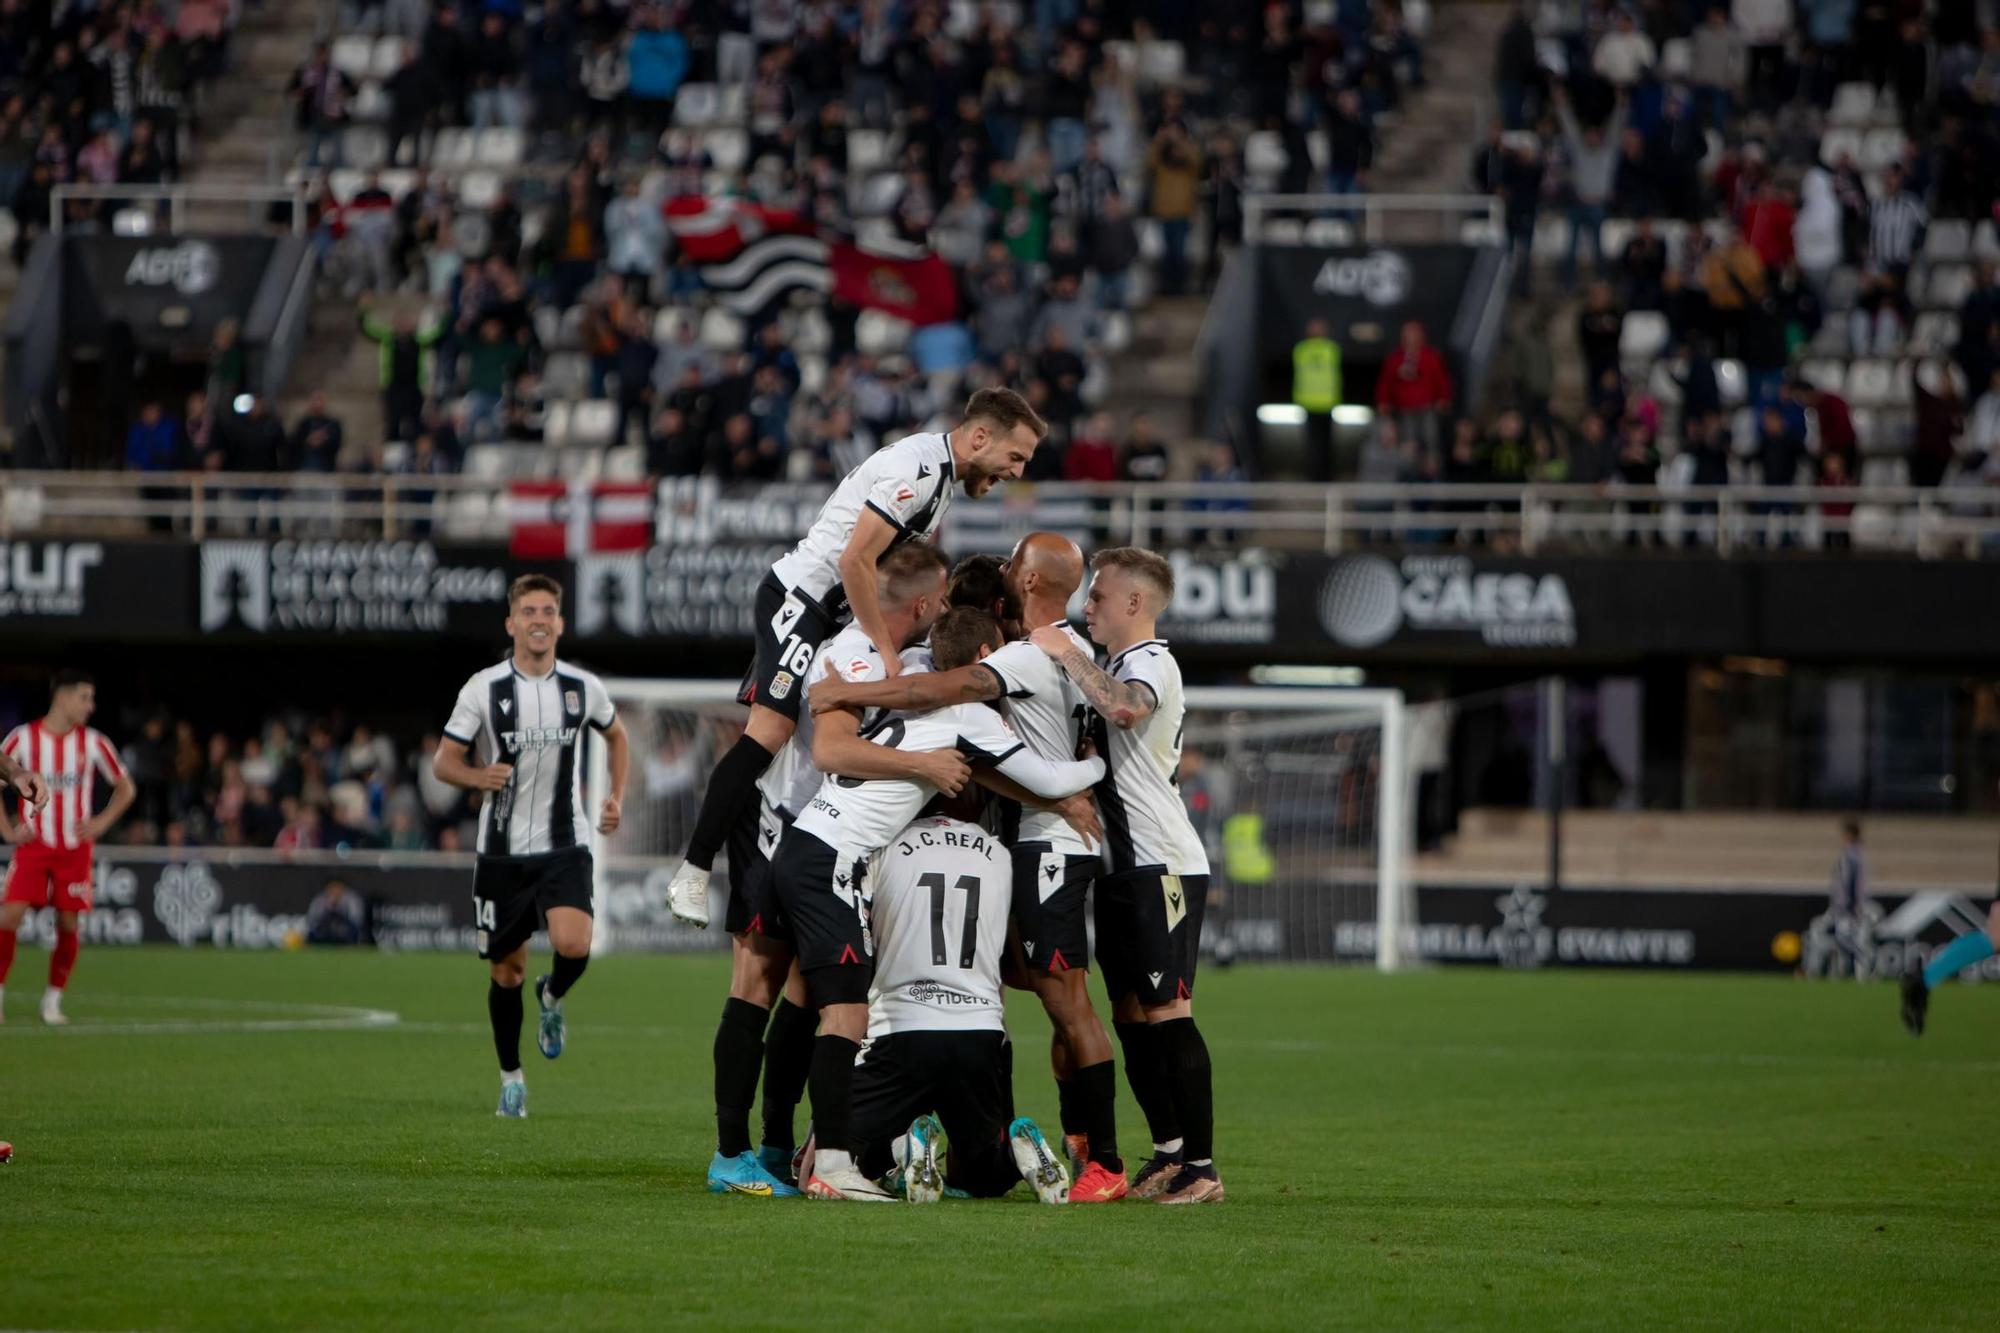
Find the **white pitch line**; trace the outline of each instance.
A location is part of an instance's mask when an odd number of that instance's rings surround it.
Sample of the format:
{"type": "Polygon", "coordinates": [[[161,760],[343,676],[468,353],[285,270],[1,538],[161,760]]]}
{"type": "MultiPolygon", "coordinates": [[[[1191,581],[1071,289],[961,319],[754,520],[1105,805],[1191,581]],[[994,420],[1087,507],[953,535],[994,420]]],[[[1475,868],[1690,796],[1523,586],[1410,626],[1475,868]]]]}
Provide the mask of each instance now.
{"type": "Polygon", "coordinates": [[[207,1009],[222,1012],[275,1011],[295,1016],[266,1019],[184,1019],[95,1021],[85,1017],[59,1027],[19,1021],[0,1026],[0,1037],[40,1035],[131,1035],[304,1032],[382,1029],[397,1026],[401,1018],[394,1012],[362,1007],[275,1002],[148,996],[108,995],[99,993],[89,996],[90,1002],[109,1001],[122,1005],[207,1009]]]}
{"type": "Polygon", "coordinates": [[[1653,1065],[1664,1064],[1752,1067],[1860,1067],[1892,1071],[1925,1068],[1986,1072],[2000,1071],[2000,1060],[1919,1059],[1905,1060],[1877,1056],[1768,1053],[1666,1052],[1647,1050],[1592,1050],[1494,1045],[1432,1044],[1351,1044],[1279,1039],[1250,1039],[1234,1045],[1292,1053],[1342,1053],[1378,1055],[1405,1054],[1465,1058],[1605,1061],[1653,1065]]]}

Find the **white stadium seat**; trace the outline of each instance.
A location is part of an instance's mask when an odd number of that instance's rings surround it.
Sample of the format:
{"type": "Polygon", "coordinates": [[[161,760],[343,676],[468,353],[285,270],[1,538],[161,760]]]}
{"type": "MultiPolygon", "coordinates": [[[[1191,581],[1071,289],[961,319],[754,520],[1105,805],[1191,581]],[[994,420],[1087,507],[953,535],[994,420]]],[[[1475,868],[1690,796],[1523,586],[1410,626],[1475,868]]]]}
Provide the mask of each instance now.
{"type": "Polygon", "coordinates": [[[608,481],[634,482],[645,480],[646,459],[644,446],[639,445],[616,445],[603,455],[601,476],[608,481]]]}
{"type": "Polygon", "coordinates": [[[846,138],[849,175],[856,176],[876,171],[888,166],[888,136],[881,130],[856,128],[848,130],[846,138]]]}
{"type": "Polygon", "coordinates": [[[439,130],[434,137],[431,152],[430,165],[434,170],[450,172],[464,171],[473,164],[475,153],[474,137],[471,131],[458,128],[445,128],[439,130]]]}
{"type": "Polygon", "coordinates": [[[1922,257],[1930,263],[1963,262],[1970,256],[1972,245],[1972,229],[1968,222],[1961,219],[1946,218],[1933,220],[1926,231],[1922,257]]]}
{"type": "MultiPolygon", "coordinates": [[[[473,491],[451,493],[446,505],[443,524],[443,534],[455,538],[471,538],[485,535],[491,519],[491,503],[488,493],[473,491]]],[[[476,446],[466,454],[469,463],[473,453],[494,446],[476,446]]]]}
{"type": "Polygon", "coordinates": [[[1724,408],[1735,408],[1747,402],[1747,379],[1742,362],[1732,359],[1720,359],[1715,362],[1716,379],[1724,408]]]}
{"type": "Polygon", "coordinates": [[[350,124],[342,132],[341,144],[345,160],[350,167],[366,170],[376,169],[388,164],[388,143],[385,131],[375,126],[350,124]]]}
{"type": "MultiPolygon", "coordinates": [[[[1974,275],[1967,265],[1945,265],[1932,268],[1923,281],[1920,304],[1927,308],[1957,311],[1973,290],[1974,275]]],[[[1912,292],[1913,301],[1918,295],[1912,292]]]]}
{"type": "Polygon", "coordinates": [[[732,174],[742,171],[747,163],[749,151],[749,136],[742,128],[718,126],[703,131],[703,145],[712,158],[718,170],[732,174]]]}
{"type": "Polygon", "coordinates": [[[716,307],[704,312],[700,327],[700,341],[704,347],[717,352],[735,352],[744,349],[746,334],[745,322],[724,308],[716,307]]]}
{"type": "Polygon", "coordinates": [[[1354,241],[1354,225],[1344,219],[1330,218],[1313,218],[1306,222],[1303,232],[1304,243],[1311,246],[1326,247],[1337,247],[1351,245],[1354,241]]]}
{"type": "Polygon", "coordinates": [[[1829,124],[1846,127],[1863,127],[1871,122],[1875,108],[1876,91],[1872,84],[1863,81],[1838,85],[1828,115],[1829,124]]]}
{"type": "Polygon", "coordinates": [[[1869,131],[1864,139],[1859,164],[1864,171],[1873,172],[1884,170],[1890,165],[1901,160],[1907,140],[1902,130],[1897,128],[1877,128],[1869,131]]]}
{"type": "Polygon", "coordinates": [[[881,356],[901,352],[907,345],[913,327],[908,322],[875,310],[863,310],[856,321],[856,347],[862,354],[881,356]]]}
{"type": "Polygon", "coordinates": [[[704,127],[716,121],[720,110],[720,96],[715,84],[688,83],[681,86],[674,99],[674,116],[677,124],[692,127],[704,127]]]}
{"type": "Polygon", "coordinates": [[[1909,351],[1920,356],[1948,354],[1958,343],[1960,336],[1960,324],[1958,314],[1948,311],[1929,311],[1918,316],[1909,341],[1909,351]]]}
{"type": "Polygon", "coordinates": [[[1169,85],[1178,82],[1185,68],[1185,53],[1181,43],[1174,41],[1154,40],[1138,45],[1138,70],[1141,82],[1156,85],[1169,85]]]}
{"type": "Polygon", "coordinates": [[[577,403],[572,407],[570,425],[570,446],[576,448],[599,449],[615,442],[612,437],[617,424],[618,410],[616,403],[603,399],[589,399],[577,403]]]}
{"type": "Polygon", "coordinates": [[[466,476],[486,481],[503,480],[509,473],[509,458],[504,447],[496,445],[474,444],[466,449],[463,459],[463,471],[466,476]]]}
{"type": "MultiPolygon", "coordinates": [[[[544,443],[549,447],[559,449],[566,448],[571,441],[571,425],[572,405],[569,401],[557,400],[548,403],[544,413],[543,430],[544,443]]],[[[583,388],[579,387],[577,393],[581,394],[583,388]]]]}
{"type": "Polygon", "coordinates": [[[340,36],[332,42],[330,55],[333,66],[356,81],[366,78],[372,73],[373,45],[371,39],[365,36],[340,36]]]}
{"type": "Polygon", "coordinates": [[[1822,358],[1803,362],[1799,369],[1800,376],[1809,384],[1818,389],[1835,394],[1842,394],[1846,376],[1846,362],[1831,358],[1822,358]]]}
{"type": "Polygon", "coordinates": [[[1887,361],[1875,359],[1859,359],[1850,364],[1846,380],[1846,397],[1856,408],[1871,408],[1885,405],[1891,400],[1894,365],[1887,361]]]}
{"type": "Polygon", "coordinates": [[[1844,158],[1854,159],[1858,166],[1862,153],[1863,141],[1861,132],[1855,128],[1829,128],[1821,137],[1818,150],[1819,161],[1828,166],[1836,165],[1844,158]]]}
{"type": "Polygon", "coordinates": [[[403,61],[404,39],[396,36],[383,36],[374,43],[370,73],[378,80],[386,80],[401,68],[403,61]]]}
{"type": "Polygon", "coordinates": [[[524,130],[508,126],[497,126],[478,132],[474,156],[478,164],[487,167],[505,169],[517,166],[525,155],[526,135],[524,130]]]}
{"type": "Polygon", "coordinates": [[[492,207],[499,195],[502,182],[496,173],[489,171],[469,171],[460,178],[457,189],[457,197],[460,204],[466,208],[483,212],[492,207]]]}
{"type": "Polygon", "coordinates": [[[1620,339],[1621,360],[1629,366],[1643,366],[1658,356],[1666,346],[1669,335],[1669,325],[1664,315],[1657,311],[1635,310],[1627,313],[1623,322],[1620,339]]]}

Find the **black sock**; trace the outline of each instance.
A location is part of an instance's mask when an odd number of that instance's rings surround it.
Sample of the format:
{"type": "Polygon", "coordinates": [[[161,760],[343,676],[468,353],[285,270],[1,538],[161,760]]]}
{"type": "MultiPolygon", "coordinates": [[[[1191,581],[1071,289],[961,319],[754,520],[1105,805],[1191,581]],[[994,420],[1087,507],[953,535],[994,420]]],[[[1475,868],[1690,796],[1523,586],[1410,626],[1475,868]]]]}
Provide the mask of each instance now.
{"type": "Polygon", "coordinates": [[[804,1093],[811,1070],[818,1020],[816,1010],[799,1006],[781,997],[774,1008],[765,1042],[762,1144],[790,1152],[795,1146],[795,1110],[804,1093]]]}
{"type": "Polygon", "coordinates": [[[686,861],[703,870],[709,871],[732,826],[742,819],[755,819],[758,807],[754,792],[756,781],[770,764],[774,755],[745,734],[717,764],[711,775],[687,850],[686,861]]]}
{"type": "Polygon", "coordinates": [[[1118,1153],[1116,1137],[1115,1084],[1114,1061],[1107,1059],[1096,1064],[1077,1069],[1067,1085],[1084,1133],[1088,1135],[1090,1160],[1101,1164],[1111,1171],[1122,1173],[1124,1164],[1118,1153]]]}
{"type": "Polygon", "coordinates": [[[763,1055],[763,1033],[768,1011],[746,1000],[732,997],[726,1000],[713,1048],[718,1153],[732,1158],[750,1150],[749,1118],[763,1055]]]}
{"type": "Polygon", "coordinates": [[[1059,1116],[1064,1136],[1087,1133],[1084,1120],[1078,1106],[1076,1081],[1074,1075],[1070,1078],[1057,1080],[1059,1103],[1059,1116]]]}
{"type": "Polygon", "coordinates": [[[1212,1072],[1209,1051],[1192,1017],[1169,1020],[1155,1026],[1156,1039],[1160,1042],[1176,1114],[1184,1138],[1183,1161],[1202,1162],[1212,1159],[1213,1126],[1212,1072]]]}
{"type": "Polygon", "coordinates": [[[1118,1021],[1114,1027],[1122,1049],[1128,1083],[1145,1116],[1153,1143],[1167,1143],[1182,1137],[1183,1132],[1176,1115],[1163,1052],[1155,1032],[1147,1022],[1130,1023],[1118,1021]]]}
{"type": "Polygon", "coordinates": [[[497,981],[489,981],[488,1005],[496,1052],[502,1073],[518,1071],[521,1067],[519,1048],[524,1008],[521,987],[504,987],[497,981]]]}
{"type": "Polygon", "coordinates": [[[855,1151],[851,1139],[852,1084],[855,1058],[861,1049],[859,1043],[840,1036],[822,1033],[815,1038],[810,1072],[813,1130],[818,1150],[855,1151]]]}
{"type": "Polygon", "coordinates": [[[555,957],[548,990],[552,998],[559,1001],[567,994],[586,969],[589,959],[587,954],[573,958],[559,953],[555,957]]]}

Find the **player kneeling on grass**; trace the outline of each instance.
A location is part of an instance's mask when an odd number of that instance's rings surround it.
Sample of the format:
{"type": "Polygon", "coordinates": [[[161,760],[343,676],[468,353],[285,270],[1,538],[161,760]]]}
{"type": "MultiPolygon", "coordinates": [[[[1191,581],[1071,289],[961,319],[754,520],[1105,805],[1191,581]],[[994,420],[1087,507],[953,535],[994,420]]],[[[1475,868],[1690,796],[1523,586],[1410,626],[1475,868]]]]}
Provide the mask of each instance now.
{"type": "Polygon", "coordinates": [[[518,1055],[528,940],[544,921],[556,956],[551,974],[537,978],[536,993],[541,1013],[538,1047],[549,1060],[560,1056],[566,1038],[562,999],[585,971],[592,941],[592,861],[582,783],[586,724],[605,736],[610,789],[600,807],[597,829],[609,835],[620,821],[629,757],[627,735],[599,678],[556,659],[556,647],[563,631],[560,584],[545,575],[525,575],[512,582],[506,626],[514,646],[507,659],[474,675],[462,689],[433,762],[433,773],[447,783],[483,793],[473,894],[479,953],[490,965],[488,1008],[503,1083],[497,1115],[524,1118],[527,1093],[518,1055]]]}
{"type": "Polygon", "coordinates": [[[108,739],[87,725],[95,707],[95,683],[83,672],[66,670],[55,675],[49,712],[44,718],[16,727],[0,744],[11,773],[24,775],[9,779],[22,795],[21,805],[12,815],[0,804],[0,835],[15,847],[0,907],[0,986],[4,986],[12,966],[20,925],[29,909],[55,908],[55,941],[40,1011],[43,1023],[57,1027],[67,1022],[61,1000],[80,950],[80,915],[91,910],[94,846],[132,804],[137,790],[108,739]],[[95,811],[94,781],[100,775],[115,784],[103,811],[95,811]],[[43,799],[38,803],[22,778],[30,774],[43,799]]]}
{"type": "MultiPolygon", "coordinates": [[[[923,780],[829,778],[781,840],[770,871],[771,899],[794,938],[798,963],[820,1021],[809,1081],[818,1152],[803,1186],[809,1198],[880,1201],[892,1198],[853,1163],[852,1096],[855,1057],[866,1032],[874,946],[866,915],[868,862],[891,843],[939,791],[923,780]]],[[[960,749],[974,765],[986,765],[1038,797],[1062,799],[1095,784],[1105,772],[1101,760],[1051,762],[1029,751],[996,712],[982,705],[958,705],[918,717],[886,717],[863,733],[874,744],[901,750],[960,749]]],[[[990,615],[969,609],[949,612],[931,631],[931,649],[938,670],[951,670],[982,658],[1001,645],[1000,629],[990,615]]]]}
{"type": "MultiPolygon", "coordinates": [[[[1026,1178],[1045,1204],[1067,1202],[1070,1175],[1032,1120],[1014,1117],[1009,1043],[1005,1027],[1000,968],[1007,937],[1012,871],[1006,847],[973,824],[940,814],[920,819],[902,831],[875,862],[869,918],[876,946],[876,977],[869,999],[867,1038],[853,1072],[853,1137],[862,1174],[874,1179],[894,1169],[910,1203],[937,1202],[948,1186],[975,1197],[998,1197],[1026,1178]],[[947,1166],[940,1158],[946,1136],[951,1146],[947,1166]]],[[[977,813],[978,792],[951,804],[953,814],[977,813]]]]}

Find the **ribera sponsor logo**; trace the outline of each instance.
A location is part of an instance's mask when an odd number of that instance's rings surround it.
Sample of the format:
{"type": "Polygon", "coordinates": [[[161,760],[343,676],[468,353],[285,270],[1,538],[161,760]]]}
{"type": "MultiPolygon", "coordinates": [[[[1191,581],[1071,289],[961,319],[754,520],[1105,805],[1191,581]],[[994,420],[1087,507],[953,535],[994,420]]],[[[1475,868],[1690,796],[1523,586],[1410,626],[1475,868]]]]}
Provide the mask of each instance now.
{"type": "Polygon", "coordinates": [[[80,617],[87,611],[90,571],[105,563],[105,547],[96,542],[0,542],[0,616],[80,617]]]}
{"type": "Polygon", "coordinates": [[[668,479],[660,483],[655,511],[655,542],[662,547],[695,547],[718,543],[760,544],[778,542],[793,545],[808,532],[832,490],[829,486],[814,484],[774,484],[766,486],[725,486],[712,477],[668,479]]]}
{"type": "Polygon", "coordinates": [[[1321,625],[1336,642],[1355,649],[1374,648],[1404,633],[1471,634],[1493,647],[1573,647],[1577,640],[1576,615],[1567,582],[1561,574],[1482,570],[1470,558],[1415,556],[1395,562],[1381,556],[1365,555],[1336,559],[1322,582],[1318,608],[1321,625]]]}
{"type": "Polygon", "coordinates": [[[446,630],[453,604],[497,604],[504,600],[509,574],[505,566],[448,564],[432,543],[420,541],[203,542],[200,622],[205,633],[235,625],[254,632],[383,632],[434,633],[446,630]]]}

